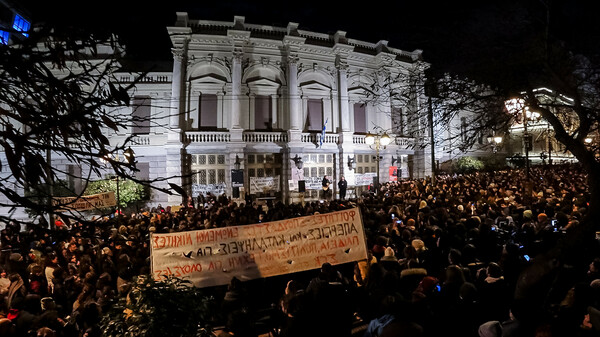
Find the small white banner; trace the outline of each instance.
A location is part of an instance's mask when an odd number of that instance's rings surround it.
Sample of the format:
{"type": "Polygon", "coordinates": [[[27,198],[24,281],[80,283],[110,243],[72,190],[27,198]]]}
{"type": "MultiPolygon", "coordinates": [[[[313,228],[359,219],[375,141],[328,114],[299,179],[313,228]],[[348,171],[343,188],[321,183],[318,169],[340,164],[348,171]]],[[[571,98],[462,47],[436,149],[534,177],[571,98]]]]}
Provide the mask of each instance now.
{"type": "Polygon", "coordinates": [[[218,184],[192,184],[192,197],[196,197],[200,195],[201,194],[205,196],[210,192],[211,194],[216,195],[220,195],[224,193],[225,193],[226,184],[224,183],[220,183],[218,184]]]}
{"type": "Polygon", "coordinates": [[[313,190],[319,190],[323,188],[322,183],[322,177],[305,177],[305,179],[306,189],[313,190]]]}
{"type": "Polygon", "coordinates": [[[54,197],[52,201],[54,206],[58,208],[55,210],[59,212],[70,211],[81,211],[111,207],[116,206],[117,202],[115,198],[115,193],[111,191],[92,195],[82,196],[80,198],[74,197],[54,197]]]}
{"type": "Polygon", "coordinates": [[[374,172],[370,172],[372,173],[356,174],[354,176],[355,182],[355,186],[367,186],[373,183],[373,179],[377,174],[374,172]]]}
{"type": "Polygon", "coordinates": [[[280,181],[280,175],[273,177],[250,177],[250,194],[254,194],[259,193],[273,191],[279,191],[280,181]]]}

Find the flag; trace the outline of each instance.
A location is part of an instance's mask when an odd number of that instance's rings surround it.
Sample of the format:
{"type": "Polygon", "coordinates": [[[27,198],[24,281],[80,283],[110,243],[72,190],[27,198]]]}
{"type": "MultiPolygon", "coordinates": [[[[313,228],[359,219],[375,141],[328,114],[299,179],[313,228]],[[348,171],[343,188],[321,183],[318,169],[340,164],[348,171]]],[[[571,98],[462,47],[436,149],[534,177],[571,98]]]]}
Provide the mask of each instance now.
{"type": "Polygon", "coordinates": [[[326,119],[326,121],[323,126],[319,141],[319,147],[322,148],[323,141],[324,141],[326,130],[326,125],[328,121],[328,119],[326,119]]]}

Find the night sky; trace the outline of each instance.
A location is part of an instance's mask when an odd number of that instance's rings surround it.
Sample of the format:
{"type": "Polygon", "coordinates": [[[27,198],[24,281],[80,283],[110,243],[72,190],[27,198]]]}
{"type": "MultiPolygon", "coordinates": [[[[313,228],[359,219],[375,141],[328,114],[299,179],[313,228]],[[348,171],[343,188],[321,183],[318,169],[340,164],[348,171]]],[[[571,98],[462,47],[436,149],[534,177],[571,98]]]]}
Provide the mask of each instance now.
{"type": "Polygon", "coordinates": [[[174,24],[176,11],[187,11],[191,19],[232,21],[234,15],[245,16],[248,23],[286,27],[288,22],[298,22],[301,29],[324,33],[332,33],[338,30],[346,31],[348,37],[374,43],[380,40],[388,40],[391,47],[407,50],[422,49],[427,60],[435,62],[460,62],[461,55],[455,50],[470,49],[497,48],[499,42],[512,41],[533,32],[543,32],[546,22],[546,3],[550,4],[550,35],[565,41],[578,51],[587,52],[597,52],[600,45],[600,26],[596,23],[599,6],[596,1],[578,0],[536,0],[468,1],[460,0],[444,2],[428,0],[372,2],[364,3],[359,7],[348,1],[324,1],[308,0],[295,2],[273,1],[216,0],[202,1],[169,0],[157,6],[156,2],[133,0],[110,0],[98,2],[98,7],[90,7],[90,1],[59,1],[19,0],[31,8],[34,20],[61,23],[69,22],[78,25],[115,31],[130,45],[132,53],[143,58],[170,58],[170,44],[165,27],[174,24]]]}

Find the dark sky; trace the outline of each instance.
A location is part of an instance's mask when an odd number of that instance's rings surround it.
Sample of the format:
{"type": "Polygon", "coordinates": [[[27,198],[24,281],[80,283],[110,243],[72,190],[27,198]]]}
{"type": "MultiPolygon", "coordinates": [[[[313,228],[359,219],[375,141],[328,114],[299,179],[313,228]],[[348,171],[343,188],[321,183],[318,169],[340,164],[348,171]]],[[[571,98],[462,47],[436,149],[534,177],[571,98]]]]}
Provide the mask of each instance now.
{"type": "Polygon", "coordinates": [[[550,35],[575,43],[581,50],[600,46],[600,30],[596,20],[599,6],[596,1],[580,0],[498,0],[490,1],[458,0],[443,2],[430,0],[410,1],[374,1],[355,6],[349,1],[326,1],[308,0],[296,2],[278,1],[219,0],[198,1],[168,0],[163,2],[132,0],[107,0],[91,6],[87,1],[61,1],[19,0],[33,9],[34,20],[49,20],[57,22],[75,22],[79,25],[113,30],[123,36],[140,55],[170,56],[166,26],[174,24],[176,11],[187,11],[191,19],[232,21],[234,15],[246,16],[246,23],[285,26],[291,21],[299,23],[301,29],[324,33],[345,30],[348,37],[375,43],[380,40],[389,40],[391,47],[407,50],[422,49],[427,57],[441,62],[453,57],[452,49],[487,48],[498,40],[505,41],[529,34],[534,30],[543,31],[546,21],[546,4],[550,4],[550,35]]]}

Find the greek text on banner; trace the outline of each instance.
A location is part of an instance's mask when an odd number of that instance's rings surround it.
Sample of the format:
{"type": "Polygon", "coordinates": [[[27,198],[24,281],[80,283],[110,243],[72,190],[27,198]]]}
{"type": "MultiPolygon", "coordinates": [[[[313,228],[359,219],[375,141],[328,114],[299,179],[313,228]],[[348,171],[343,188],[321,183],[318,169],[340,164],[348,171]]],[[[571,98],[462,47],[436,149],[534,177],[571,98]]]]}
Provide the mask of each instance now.
{"type": "Polygon", "coordinates": [[[115,198],[114,192],[108,192],[78,197],[54,197],[52,200],[53,206],[57,207],[56,212],[63,212],[68,210],[75,211],[81,211],[116,206],[117,202],[115,198]]]}
{"type": "Polygon", "coordinates": [[[271,222],[250,225],[226,227],[195,231],[172,233],[153,233],[151,237],[152,270],[154,277],[158,280],[168,275],[188,279],[197,287],[204,287],[228,284],[234,276],[242,280],[248,280],[297,272],[319,268],[323,263],[328,262],[334,265],[366,259],[367,253],[362,221],[358,207],[348,210],[271,222]]]}

